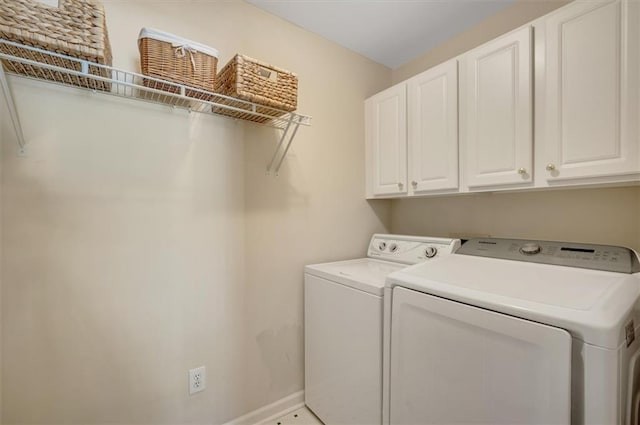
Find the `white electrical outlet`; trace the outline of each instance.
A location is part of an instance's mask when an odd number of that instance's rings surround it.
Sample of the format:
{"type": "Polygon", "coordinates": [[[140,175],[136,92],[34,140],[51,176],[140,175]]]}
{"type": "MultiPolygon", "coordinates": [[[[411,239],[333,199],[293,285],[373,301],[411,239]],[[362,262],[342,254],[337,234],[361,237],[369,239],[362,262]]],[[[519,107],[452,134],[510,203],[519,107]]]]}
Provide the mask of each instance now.
{"type": "Polygon", "coordinates": [[[197,368],[191,369],[189,371],[189,394],[194,394],[198,392],[204,391],[206,388],[206,366],[202,366],[197,368]]]}

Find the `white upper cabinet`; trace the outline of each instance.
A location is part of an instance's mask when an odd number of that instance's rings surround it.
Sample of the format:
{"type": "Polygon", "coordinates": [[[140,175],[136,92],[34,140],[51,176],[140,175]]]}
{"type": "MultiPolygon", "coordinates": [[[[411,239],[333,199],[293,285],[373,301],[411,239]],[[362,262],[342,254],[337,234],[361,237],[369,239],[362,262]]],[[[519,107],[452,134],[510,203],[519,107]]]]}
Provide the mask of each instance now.
{"type": "Polygon", "coordinates": [[[458,73],[456,60],[452,60],[408,80],[408,154],[410,189],[412,193],[453,190],[458,188],[458,73]]]}
{"type": "Polygon", "coordinates": [[[591,0],[573,2],[521,28],[493,40],[376,95],[366,101],[366,146],[367,198],[381,198],[481,191],[496,191],[532,188],[640,183],[640,0],[591,0]]]}
{"type": "Polygon", "coordinates": [[[532,152],[533,148],[532,111],[533,107],[532,90],[532,28],[528,26],[490,42],[463,55],[461,66],[461,143],[462,159],[464,164],[463,175],[466,185],[470,189],[520,184],[529,186],[532,181],[532,152]]]}
{"type": "Polygon", "coordinates": [[[406,109],[406,84],[402,83],[375,95],[365,101],[365,125],[367,184],[367,197],[372,197],[384,195],[398,195],[407,193],[407,152],[406,109]]]}
{"type": "Polygon", "coordinates": [[[538,142],[537,171],[543,186],[568,179],[603,178],[627,175],[640,172],[638,144],[638,86],[639,20],[638,1],[577,2],[569,5],[546,17],[537,28],[536,45],[542,52],[537,58],[538,83],[538,114],[543,119],[538,124],[538,142]]]}

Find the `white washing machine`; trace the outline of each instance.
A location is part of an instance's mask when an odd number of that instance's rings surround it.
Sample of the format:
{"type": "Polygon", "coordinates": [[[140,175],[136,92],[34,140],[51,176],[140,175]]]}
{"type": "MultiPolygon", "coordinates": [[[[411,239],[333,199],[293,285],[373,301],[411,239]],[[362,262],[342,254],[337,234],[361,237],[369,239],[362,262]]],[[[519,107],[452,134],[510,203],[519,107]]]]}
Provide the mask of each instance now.
{"type": "Polygon", "coordinates": [[[393,273],[388,277],[385,294],[385,360],[384,423],[397,424],[638,424],[639,341],[637,332],[640,321],[640,270],[636,253],[621,247],[569,243],[495,239],[475,239],[467,242],[455,254],[393,273]]]}
{"type": "Polygon", "coordinates": [[[369,244],[367,258],[305,266],[305,403],[327,425],[351,424],[374,425],[382,423],[382,350],[383,290],[386,276],[409,265],[448,255],[460,246],[459,240],[434,238],[375,234],[369,244]]]}

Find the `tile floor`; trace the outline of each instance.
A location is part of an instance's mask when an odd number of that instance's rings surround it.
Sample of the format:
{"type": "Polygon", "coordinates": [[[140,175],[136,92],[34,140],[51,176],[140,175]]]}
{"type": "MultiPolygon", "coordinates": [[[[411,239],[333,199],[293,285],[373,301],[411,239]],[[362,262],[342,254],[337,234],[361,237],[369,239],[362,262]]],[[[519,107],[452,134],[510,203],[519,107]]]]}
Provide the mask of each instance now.
{"type": "Polygon", "coordinates": [[[264,425],[324,425],[310,410],[305,407],[302,407],[282,417],[265,422],[264,425]]]}

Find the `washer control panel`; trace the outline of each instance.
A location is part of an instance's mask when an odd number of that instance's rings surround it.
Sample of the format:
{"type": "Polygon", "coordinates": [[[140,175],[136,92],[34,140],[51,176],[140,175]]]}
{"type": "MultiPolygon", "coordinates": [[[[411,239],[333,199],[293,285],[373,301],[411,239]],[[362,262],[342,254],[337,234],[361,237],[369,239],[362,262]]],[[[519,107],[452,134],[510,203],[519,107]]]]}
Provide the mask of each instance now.
{"type": "Polygon", "coordinates": [[[636,253],[628,248],[613,246],[564,242],[487,238],[468,240],[457,252],[458,254],[469,255],[538,263],[591,269],[624,273],[632,273],[640,271],[640,266],[636,253]]]}
{"type": "Polygon", "coordinates": [[[368,257],[408,264],[414,264],[443,255],[453,254],[460,246],[460,240],[456,239],[394,235],[382,234],[374,234],[369,244],[368,253],[368,257]]]}

